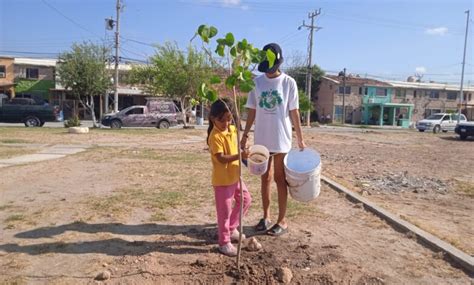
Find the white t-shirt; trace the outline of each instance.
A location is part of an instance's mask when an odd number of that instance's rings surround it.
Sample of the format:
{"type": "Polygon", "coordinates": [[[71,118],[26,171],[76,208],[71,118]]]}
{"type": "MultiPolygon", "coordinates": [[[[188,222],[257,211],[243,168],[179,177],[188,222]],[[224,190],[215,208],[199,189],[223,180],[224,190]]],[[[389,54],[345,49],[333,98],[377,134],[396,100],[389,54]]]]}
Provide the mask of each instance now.
{"type": "Polygon", "coordinates": [[[298,95],[298,90],[295,80],[285,73],[281,73],[277,78],[269,78],[264,74],[254,79],[255,83],[255,88],[249,93],[246,105],[246,108],[256,109],[254,143],[267,147],[270,152],[282,153],[286,153],[291,150],[292,136],[292,129],[290,117],[290,110],[294,110],[299,108],[298,95]]]}

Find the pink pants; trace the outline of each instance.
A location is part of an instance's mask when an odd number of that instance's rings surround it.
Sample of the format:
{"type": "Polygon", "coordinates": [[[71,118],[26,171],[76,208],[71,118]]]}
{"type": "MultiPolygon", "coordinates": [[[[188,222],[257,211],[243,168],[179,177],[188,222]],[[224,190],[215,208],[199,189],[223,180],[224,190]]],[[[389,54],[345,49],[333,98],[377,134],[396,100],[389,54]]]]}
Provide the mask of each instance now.
{"type": "MultiPolygon", "coordinates": [[[[218,228],[218,240],[220,247],[230,242],[230,233],[239,226],[239,215],[241,199],[240,198],[240,193],[239,182],[226,186],[214,186],[216,207],[218,228]],[[234,199],[235,201],[234,207],[232,209],[232,203],[234,199]]],[[[245,184],[242,182],[244,199],[243,206],[243,215],[245,215],[251,204],[251,197],[245,184]]]]}

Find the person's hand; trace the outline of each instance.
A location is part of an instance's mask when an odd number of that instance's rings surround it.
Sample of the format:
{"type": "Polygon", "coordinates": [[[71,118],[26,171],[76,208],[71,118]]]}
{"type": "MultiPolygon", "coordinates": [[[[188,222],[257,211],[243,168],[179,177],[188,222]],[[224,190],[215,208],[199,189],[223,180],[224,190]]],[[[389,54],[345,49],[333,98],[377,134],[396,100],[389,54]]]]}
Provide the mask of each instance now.
{"type": "Polygon", "coordinates": [[[248,159],[248,157],[250,153],[249,154],[249,150],[248,148],[244,148],[243,150],[242,148],[241,154],[243,159],[248,159]]]}
{"type": "Polygon", "coordinates": [[[298,139],[298,146],[300,149],[300,151],[305,150],[303,149],[307,147],[303,139],[301,138],[302,139],[298,139]]]}
{"type": "Polygon", "coordinates": [[[241,139],[240,145],[242,150],[246,149],[247,147],[247,141],[248,135],[243,135],[241,139]]]}

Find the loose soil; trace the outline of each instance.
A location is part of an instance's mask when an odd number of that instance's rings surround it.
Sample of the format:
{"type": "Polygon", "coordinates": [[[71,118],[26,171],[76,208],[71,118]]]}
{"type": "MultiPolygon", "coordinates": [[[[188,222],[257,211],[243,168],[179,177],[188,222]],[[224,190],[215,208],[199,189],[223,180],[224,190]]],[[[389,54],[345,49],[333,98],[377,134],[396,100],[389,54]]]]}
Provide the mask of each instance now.
{"type": "MultiPolygon", "coordinates": [[[[256,235],[251,226],[259,220],[261,213],[259,180],[244,170],[244,178],[253,197],[252,207],[244,222],[244,234],[256,237],[264,249],[254,253],[243,248],[240,272],[236,267],[235,258],[224,257],[216,251],[215,211],[210,180],[209,155],[205,146],[205,130],[130,130],[112,131],[96,130],[84,135],[65,134],[63,129],[0,128],[0,138],[45,144],[85,144],[94,146],[85,152],[50,161],[2,168],[0,174],[0,283],[27,284],[93,284],[101,282],[93,279],[105,270],[111,274],[107,284],[225,284],[237,282],[244,284],[276,284],[280,282],[277,272],[289,267],[293,275],[292,284],[471,284],[471,280],[465,272],[448,263],[442,254],[432,252],[404,233],[398,232],[381,220],[323,185],[320,197],[309,203],[300,203],[290,199],[288,209],[289,234],[279,237],[256,235]]],[[[306,143],[322,153],[324,173],[357,191],[366,191],[367,197],[412,221],[436,234],[443,235],[471,254],[473,233],[469,217],[473,212],[472,203],[472,151],[465,150],[473,143],[452,140],[449,135],[436,136],[411,132],[343,132],[320,128],[305,131],[306,143]],[[421,183],[416,194],[412,187],[418,179],[434,178],[439,180],[444,190],[424,191],[421,183]],[[405,175],[390,181],[409,185],[400,191],[376,182],[396,175],[405,175]],[[465,158],[468,162],[461,162],[451,157],[465,158]]],[[[276,200],[272,201],[272,216],[276,218],[276,200]]]]}

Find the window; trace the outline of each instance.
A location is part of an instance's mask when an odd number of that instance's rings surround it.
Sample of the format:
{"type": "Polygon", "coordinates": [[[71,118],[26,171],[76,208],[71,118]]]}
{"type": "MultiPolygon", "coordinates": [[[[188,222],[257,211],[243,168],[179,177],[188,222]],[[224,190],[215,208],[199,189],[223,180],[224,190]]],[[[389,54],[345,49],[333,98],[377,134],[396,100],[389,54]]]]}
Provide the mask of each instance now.
{"type": "Polygon", "coordinates": [[[127,111],[126,115],[129,116],[127,115],[143,114],[144,114],[144,112],[143,108],[134,108],[132,109],[128,111],[127,111]]]}
{"type": "Polygon", "coordinates": [[[359,88],[359,95],[362,95],[362,89],[364,88],[360,87],[359,88]]]}
{"type": "Polygon", "coordinates": [[[0,78],[5,78],[6,76],[6,67],[4,65],[0,65],[0,78]]]}
{"type": "Polygon", "coordinates": [[[366,89],[364,91],[364,95],[368,95],[368,87],[363,88],[366,89]]]}
{"type": "Polygon", "coordinates": [[[26,78],[29,79],[38,79],[39,71],[37,68],[26,68],[26,78]]]}
{"type": "Polygon", "coordinates": [[[376,88],[376,96],[387,96],[388,90],[385,88],[376,88]]]}
{"type": "Polygon", "coordinates": [[[406,96],[406,89],[397,89],[396,92],[396,97],[403,98],[407,97],[406,96]]]}
{"type": "Polygon", "coordinates": [[[443,121],[449,121],[450,119],[450,115],[446,115],[443,117],[443,121]]]}
{"type": "Polygon", "coordinates": [[[414,90],[413,95],[414,98],[418,97],[417,96],[417,90],[414,90]]]}
{"type": "Polygon", "coordinates": [[[333,85],[331,84],[329,84],[329,89],[332,90],[333,89],[333,85]]]}
{"type": "Polygon", "coordinates": [[[346,86],[345,88],[345,92],[344,93],[344,88],[343,86],[339,86],[339,94],[350,94],[351,92],[351,88],[350,86],[346,86]]]}
{"type": "Polygon", "coordinates": [[[469,93],[468,98],[470,102],[472,98],[471,96],[471,93],[469,93]]]}
{"type": "MultiPolygon", "coordinates": [[[[459,120],[458,119],[458,114],[452,114],[452,119],[455,121],[459,120]]],[[[465,116],[463,115],[465,114],[461,114],[460,119],[461,120],[465,121],[467,120],[465,116]]]]}
{"type": "Polygon", "coordinates": [[[426,92],[430,99],[439,99],[439,91],[435,90],[430,90],[432,91],[426,91],[426,92]]]}
{"type": "MultiPolygon", "coordinates": [[[[425,109],[425,117],[429,117],[434,114],[441,113],[441,110],[439,109],[425,109]]],[[[437,115],[439,116],[436,119],[440,120],[442,115],[437,115]]],[[[433,117],[432,119],[434,119],[433,117]]]]}
{"type": "Polygon", "coordinates": [[[458,92],[453,91],[449,91],[448,93],[447,91],[447,100],[456,100],[458,95],[458,92]]]}

